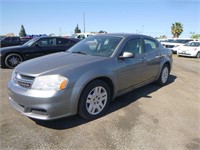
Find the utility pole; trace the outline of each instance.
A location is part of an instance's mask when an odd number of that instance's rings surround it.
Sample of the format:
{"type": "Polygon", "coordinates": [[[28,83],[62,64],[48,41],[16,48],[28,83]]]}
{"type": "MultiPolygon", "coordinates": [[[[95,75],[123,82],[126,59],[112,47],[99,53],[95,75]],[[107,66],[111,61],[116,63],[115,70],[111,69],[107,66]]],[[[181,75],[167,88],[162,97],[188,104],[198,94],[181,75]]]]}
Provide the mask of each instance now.
{"type": "Polygon", "coordinates": [[[141,33],[142,31],[142,35],[144,30],[144,25],[141,25],[142,29],[141,33]]]}
{"type": "Polygon", "coordinates": [[[84,34],[85,32],[85,12],[83,12],[83,22],[84,34]]]}
{"type": "Polygon", "coordinates": [[[59,29],[59,36],[61,36],[61,26],[59,29]]]}

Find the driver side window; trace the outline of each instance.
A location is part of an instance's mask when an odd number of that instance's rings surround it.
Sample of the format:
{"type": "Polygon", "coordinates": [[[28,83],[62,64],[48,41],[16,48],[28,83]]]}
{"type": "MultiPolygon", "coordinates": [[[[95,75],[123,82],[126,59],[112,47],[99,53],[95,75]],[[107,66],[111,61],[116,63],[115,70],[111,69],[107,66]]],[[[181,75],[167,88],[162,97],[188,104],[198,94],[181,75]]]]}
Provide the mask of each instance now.
{"type": "Polygon", "coordinates": [[[124,47],[122,51],[125,52],[127,52],[137,54],[141,54],[142,52],[141,42],[140,38],[136,38],[138,39],[132,39],[127,42],[124,47]]]}
{"type": "Polygon", "coordinates": [[[47,46],[52,46],[53,44],[53,38],[43,38],[45,39],[40,39],[38,43],[38,45],[42,47],[47,46]]]}

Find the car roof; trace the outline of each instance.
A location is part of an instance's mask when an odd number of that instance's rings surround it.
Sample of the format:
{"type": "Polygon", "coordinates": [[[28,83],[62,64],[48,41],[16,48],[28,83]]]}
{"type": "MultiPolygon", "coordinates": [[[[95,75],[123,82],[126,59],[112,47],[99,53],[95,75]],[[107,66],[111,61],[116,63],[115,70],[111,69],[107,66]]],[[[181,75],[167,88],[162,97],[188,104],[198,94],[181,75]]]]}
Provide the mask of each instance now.
{"type": "Polygon", "coordinates": [[[42,36],[40,37],[37,38],[63,38],[65,37],[57,36],[42,36]]]}
{"type": "Polygon", "coordinates": [[[117,36],[126,38],[134,36],[139,36],[152,38],[152,37],[140,34],[128,33],[110,33],[106,34],[98,34],[96,35],[105,36],[117,36]]]}
{"type": "Polygon", "coordinates": [[[58,38],[67,39],[67,38],[59,36],[43,36],[39,37],[36,37],[31,39],[36,39],[36,40],[48,38],[58,38]]]}
{"type": "Polygon", "coordinates": [[[189,41],[191,42],[187,42],[190,43],[200,43],[200,41],[189,41]]]}

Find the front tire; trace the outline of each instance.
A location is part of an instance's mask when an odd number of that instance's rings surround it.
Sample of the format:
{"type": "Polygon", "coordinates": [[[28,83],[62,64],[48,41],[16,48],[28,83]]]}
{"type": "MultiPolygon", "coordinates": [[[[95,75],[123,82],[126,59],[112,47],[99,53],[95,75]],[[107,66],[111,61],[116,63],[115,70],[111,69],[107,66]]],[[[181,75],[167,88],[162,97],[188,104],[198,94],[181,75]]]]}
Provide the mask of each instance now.
{"type": "Polygon", "coordinates": [[[164,85],[167,83],[169,76],[170,68],[169,70],[169,65],[165,64],[163,67],[161,72],[159,78],[156,83],[159,85],[163,86],[164,85]]]}
{"type": "Polygon", "coordinates": [[[200,52],[198,52],[196,56],[196,58],[200,58],[200,52]]]}
{"type": "Polygon", "coordinates": [[[10,54],[5,57],[5,62],[4,62],[6,67],[8,68],[12,68],[11,69],[15,67],[23,61],[22,57],[18,54],[13,54],[15,53],[11,54],[10,54]]]}
{"type": "Polygon", "coordinates": [[[111,98],[110,89],[108,85],[104,81],[100,80],[94,80],[85,87],[81,95],[79,103],[79,114],[84,118],[88,120],[91,120],[100,117],[105,112],[107,107],[109,104],[111,98]]]}

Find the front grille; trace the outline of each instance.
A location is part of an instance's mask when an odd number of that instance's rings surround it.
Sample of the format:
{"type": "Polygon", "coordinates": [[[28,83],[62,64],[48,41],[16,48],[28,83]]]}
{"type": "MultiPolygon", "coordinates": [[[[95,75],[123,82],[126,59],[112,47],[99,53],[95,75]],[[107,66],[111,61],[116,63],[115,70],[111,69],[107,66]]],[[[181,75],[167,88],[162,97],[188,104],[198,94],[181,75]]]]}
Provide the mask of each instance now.
{"type": "Polygon", "coordinates": [[[18,81],[18,85],[24,88],[30,89],[32,85],[33,84],[29,83],[18,81]]]}
{"type": "Polygon", "coordinates": [[[175,46],[173,45],[165,45],[166,48],[173,48],[175,46]]]}
{"type": "Polygon", "coordinates": [[[28,76],[20,74],[21,78],[23,79],[30,80],[34,80],[35,77],[28,76]]]}
{"type": "Polygon", "coordinates": [[[35,77],[24,75],[17,72],[14,72],[13,75],[13,81],[15,85],[20,87],[23,88],[27,89],[31,89],[31,87],[35,78],[35,77]]]}

